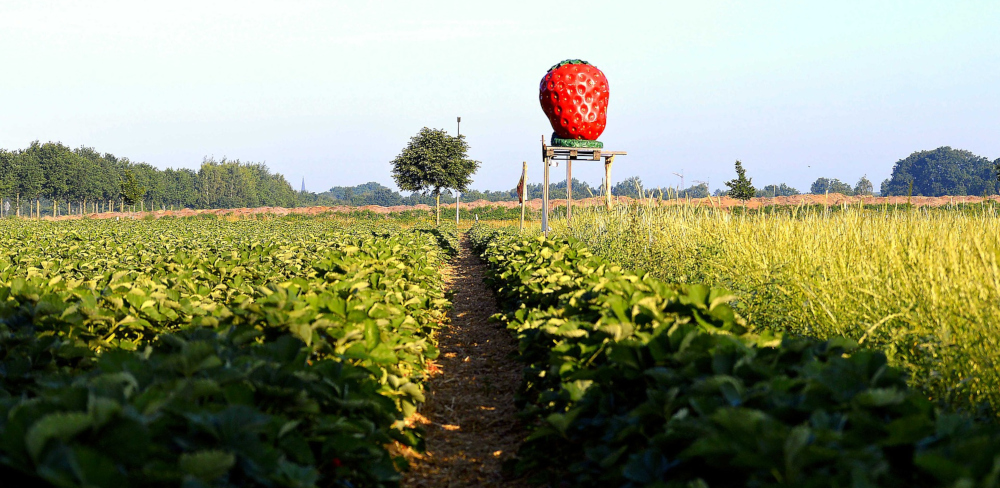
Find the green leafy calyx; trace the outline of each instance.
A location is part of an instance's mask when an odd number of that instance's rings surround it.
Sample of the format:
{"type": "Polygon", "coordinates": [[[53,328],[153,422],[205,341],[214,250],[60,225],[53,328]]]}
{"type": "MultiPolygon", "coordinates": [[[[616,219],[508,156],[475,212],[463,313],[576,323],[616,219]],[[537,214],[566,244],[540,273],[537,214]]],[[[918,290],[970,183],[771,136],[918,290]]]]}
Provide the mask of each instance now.
{"type": "Polygon", "coordinates": [[[582,64],[589,65],[589,62],[577,59],[569,59],[560,62],[550,68],[548,71],[554,70],[565,65],[574,64],[582,64]]]}

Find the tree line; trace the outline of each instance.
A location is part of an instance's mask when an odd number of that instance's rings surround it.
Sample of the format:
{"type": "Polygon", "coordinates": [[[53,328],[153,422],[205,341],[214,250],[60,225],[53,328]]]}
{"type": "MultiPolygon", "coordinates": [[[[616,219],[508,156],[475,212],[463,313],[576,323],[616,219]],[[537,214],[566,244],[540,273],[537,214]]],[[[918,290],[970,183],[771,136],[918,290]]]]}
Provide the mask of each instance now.
{"type": "Polygon", "coordinates": [[[0,210],[5,215],[57,215],[65,213],[87,213],[133,209],[228,208],[270,206],[296,206],[299,196],[281,174],[271,172],[264,163],[243,162],[236,160],[205,158],[198,170],[185,168],[160,170],[146,163],[131,161],[127,158],[99,152],[89,147],[70,148],[58,142],[41,143],[35,140],[27,148],[15,150],[0,149],[0,201],[4,202],[0,210]]]}
{"type": "MultiPolygon", "coordinates": [[[[0,150],[0,215],[48,215],[118,211],[126,207],[135,209],[226,208],[277,206],[287,207],[317,205],[434,205],[436,200],[432,192],[403,194],[376,182],[352,186],[336,186],[319,193],[295,191],[283,175],[271,172],[265,164],[234,160],[205,158],[198,170],[185,168],[160,170],[148,164],[83,147],[72,149],[58,142],[41,143],[35,140],[26,149],[0,150]]],[[[960,195],[992,195],[1000,193],[1000,158],[993,161],[966,151],[945,146],[930,151],[918,151],[895,163],[891,177],[881,183],[878,194],[927,196],[960,195]]],[[[702,181],[683,189],[676,187],[646,187],[639,176],[631,176],[613,185],[612,194],[617,196],[666,198],[703,198],[709,195],[709,186],[702,181]]],[[[865,175],[852,185],[835,178],[818,177],[810,186],[809,193],[818,194],[872,195],[875,188],[865,175]]],[[[517,201],[517,188],[506,190],[467,190],[461,196],[463,201],[517,201]]],[[[783,183],[754,188],[753,197],[798,195],[800,190],[783,183]]],[[[601,187],[573,178],[573,199],[601,196],[601,187]]],[[[550,198],[566,199],[567,187],[564,180],[550,184],[550,198]]],[[[539,198],[542,192],[542,183],[528,183],[528,198],[539,198]]],[[[453,202],[456,196],[449,188],[442,188],[439,193],[444,202],[453,202]]],[[[727,190],[719,189],[713,194],[724,195],[727,190]]]]}

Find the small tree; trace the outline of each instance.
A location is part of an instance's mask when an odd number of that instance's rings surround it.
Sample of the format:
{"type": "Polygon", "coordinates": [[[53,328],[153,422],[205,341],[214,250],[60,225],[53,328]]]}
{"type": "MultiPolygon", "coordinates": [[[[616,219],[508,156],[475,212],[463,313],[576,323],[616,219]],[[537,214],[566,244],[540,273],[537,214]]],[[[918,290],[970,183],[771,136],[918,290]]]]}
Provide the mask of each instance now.
{"type": "Polygon", "coordinates": [[[438,226],[440,222],[440,196],[443,189],[452,189],[462,192],[466,191],[472,176],[482,163],[467,158],[468,146],[463,136],[452,137],[443,130],[424,127],[412,138],[404,149],[392,162],[393,167],[392,175],[398,187],[402,190],[434,195],[438,226]]]}
{"type": "Polygon", "coordinates": [[[867,179],[866,175],[860,178],[854,188],[853,191],[855,195],[866,196],[873,194],[873,185],[871,181],[867,179]]]}
{"type": "Polygon", "coordinates": [[[735,168],[737,175],[736,179],[725,182],[725,185],[730,188],[728,192],[728,196],[743,201],[744,203],[755,195],[756,191],[752,184],[752,179],[746,177],[746,173],[740,160],[735,161],[735,168]]]}
{"type": "Polygon", "coordinates": [[[126,205],[133,205],[142,199],[146,191],[145,188],[138,183],[131,169],[126,168],[120,182],[120,191],[121,197],[126,205]]]}

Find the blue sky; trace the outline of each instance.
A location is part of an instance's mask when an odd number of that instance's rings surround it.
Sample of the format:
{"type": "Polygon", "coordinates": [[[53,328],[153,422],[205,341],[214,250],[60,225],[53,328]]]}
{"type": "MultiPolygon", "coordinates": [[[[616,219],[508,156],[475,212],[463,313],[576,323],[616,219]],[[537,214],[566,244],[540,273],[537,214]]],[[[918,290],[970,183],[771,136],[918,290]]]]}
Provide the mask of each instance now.
{"type": "MultiPolygon", "coordinates": [[[[66,2],[3,0],[0,7],[0,148],[20,148],[35,139],[87,146],[161,167],[197,167],[204,156],[266,162],[298,188],[303,176],[310,191],[374,181],[392,186],[390,161],[422,126],[452,130],[459,115],[474,158],[483,162],[472,187],[482,189],[510,189],[517,181],[522,161],[528,161],[531,181],[541,180],[540,137],[552,133],[537,101],[538,82],[552,64],[567,58],[587,59],[605,72],[610,84],[608,126],[601,138],[607,148],[630,151],[615,163],[614,180],[637,174],[648,185],[678,185],[682,170],[689,186],[693,180],[709,181],[713,189],[734,176],[733,162],[740,158],[757,186],[784,181],[805,191],[816,177],[836,177],[853,184],[864,173],[877,185],[890,174],[893,163],[915,151],[948,145],[994,159],[1000,151],[1000,2],[972,1],[519,2],[166,2],[66,2]]],[[[577,163],[573,174],[597,185],[603,172],[597,163],[577,163]]]]}

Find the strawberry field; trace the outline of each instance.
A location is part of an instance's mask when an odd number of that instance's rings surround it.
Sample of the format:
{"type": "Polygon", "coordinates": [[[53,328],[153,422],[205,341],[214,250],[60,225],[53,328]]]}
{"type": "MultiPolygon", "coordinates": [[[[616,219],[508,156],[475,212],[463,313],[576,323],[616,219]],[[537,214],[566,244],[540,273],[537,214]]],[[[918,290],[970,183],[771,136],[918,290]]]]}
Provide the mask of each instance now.
{"type": "Polygon", "coordinates": [[[363,222],[291,218],[230,222],[212,219],[143,221],[3,222],[0,226],[0,478],[6,486],[130,486],[394,486],[402,464],[386,450],[393,441],[420,449],[420,435],[400,422],[424,400],[423,385],[427,360],[438,355],[431,333],[443,324],[448,306],[438,268],[455,250],[455,232],[363,222]]]}
{"type": "Polygon", "coordinates": [[[923,392],[908,387],[905,372],[889,365],[885,355],[841,336],[824,340],[799,336],[782,337],[745,321],[728,305],[736,298],[726,291],[697,284],[677,285],[631,272],[594,254],[575,238],[524,237],[506,229],[474,228],[471,238],[489,264],[488,280],[505,310],[499,317],[520,340],[518,359],[525,365],[518,401],[524,418],[533,426],[521,448],[515,471],[539,484],[554,486],[645,486],[690,487],[725,486],[869,487],[996,486],[1000,483],[1000,430],[992,421],[977,421],[932,403],[923,392]]]}
{"type": "MultiPolygon", "coordinates": [[[[461,240],[454,227],[434,228],[415,218],[295,217],[242,220],[210,218],[112,221],[0,221],[0,480],[12,486],[399,487],[411,461],[420,463],[405,478],[419,487],[454,481],[428,458],[409,457],[445,437],[470,436],[492,453],[491,433],[435,417],[413,428],[415,418],[453,410],[454,399],[435,404],[434,378],[463,384],[456,394],[491,393],[496,386],[441,374],[440,364],[474,364],[476,343],[444,338],[453,326],[452,299],[468,313],[469,289],[445,284],[460,250],[496,299],[495,307],[464,327],[505,328],[517,341],[516,350],[498,353],[516,359],[510,399],[521,419],[481,424],[497,430],[518,422],[518,443],[503,460],[506,481],[521,486],[1000,487],[1000,429],[988,415],[974,417],[919,388],[908,369],[895,366],[883,347],[835,334],[809,334],[760,325],[737,293],[695,282],[675,284],[632,269],[599,245],[618,245],[590,234],[586,243],[562,231],[549,240],[493,221],[473,226],[461,240]]],[[[485,417],[490,411],[469,402],[467,416],[485,417]]],[[[684,256],[662,253],[663,263],[684,256]]]]}

